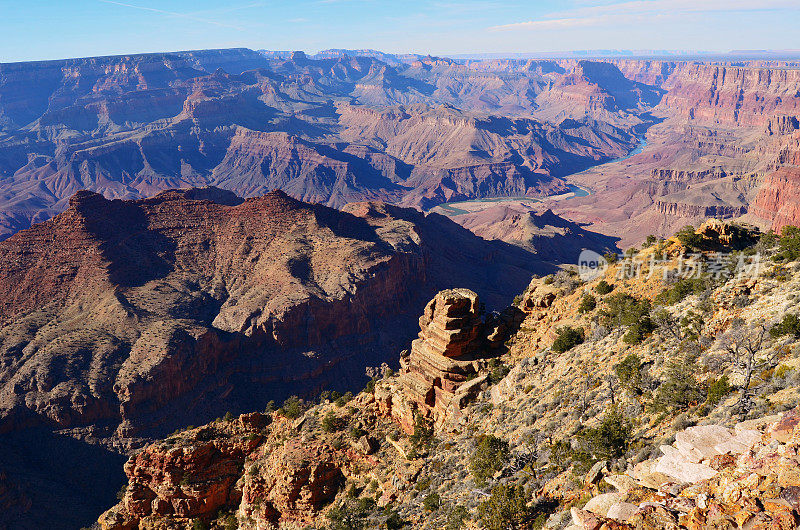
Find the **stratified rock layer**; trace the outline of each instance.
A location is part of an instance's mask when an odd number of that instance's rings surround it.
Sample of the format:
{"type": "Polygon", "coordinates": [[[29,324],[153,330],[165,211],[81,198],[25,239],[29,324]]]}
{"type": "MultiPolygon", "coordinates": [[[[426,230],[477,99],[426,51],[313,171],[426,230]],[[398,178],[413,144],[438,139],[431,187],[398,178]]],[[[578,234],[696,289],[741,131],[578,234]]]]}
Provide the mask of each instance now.
{"type": "Polygon", "coordinates": [[[486,388],[486,375],[478,375],[487,365],[490,349],[499,346],[521,319],[521,313],[513,308],[494,315],[484,324],[480,316],[481,306],[477,294],[467,289],[450,289],[438,293],[427,305],[419,321],[421,330],[408,355],[401,359],[401,372],[395,393],[384,395],[376,394],[376,400],[382,404],[385,413],[392,415],[407,432],[414,432],[417,415],[439,428],[448,420],[458,419],[460,409],[480,391],[486,388]]]}

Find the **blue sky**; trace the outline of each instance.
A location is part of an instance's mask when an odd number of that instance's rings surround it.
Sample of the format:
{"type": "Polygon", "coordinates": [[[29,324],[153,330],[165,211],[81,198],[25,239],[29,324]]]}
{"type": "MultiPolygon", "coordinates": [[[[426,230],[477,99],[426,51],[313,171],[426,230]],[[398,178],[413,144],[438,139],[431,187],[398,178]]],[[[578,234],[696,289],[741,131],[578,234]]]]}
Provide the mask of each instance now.
{"type": "Polygon", "coordinates": [[[0,0],[0,62],[129,53],[231,47],[316,51],[327,48],[373,48],[391,52],[431,53],[440,55],[483,52],[510,53],[597,49],[661,49],[726,51],[734,49],[800,49],[800,0],[652,0],[614,1],[566,0],[558,1],[474,0],[419,1],[415,0],[234,0],[226,2],[201,0],[0,0]]]}

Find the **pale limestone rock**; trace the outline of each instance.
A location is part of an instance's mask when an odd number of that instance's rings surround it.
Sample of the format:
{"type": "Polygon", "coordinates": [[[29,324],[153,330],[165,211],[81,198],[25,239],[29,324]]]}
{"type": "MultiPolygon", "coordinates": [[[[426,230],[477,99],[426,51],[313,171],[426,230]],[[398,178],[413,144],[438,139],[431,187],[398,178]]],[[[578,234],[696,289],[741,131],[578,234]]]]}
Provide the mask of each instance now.
{"type": "Polygon", "coordinates": [[[621,493],[625,493],[637,487],[638,485],[635,479],[627,475],[622,474],[618,475],[612,475],[604,477],[605,482],[606,482],[612,486],[621,493]]]}
{"type": "Polygon", "coordinates": [[[761,439],[761,432],[757,430],[741,430],[736,433],[736,435],[726,442],[719,444],[714,447],[720,454],[725,454],[729,453],[737,454],[741,454],[745,452],[761,439]]]}
{"type": "Polygon", "coordinates": [[[583,509],[592,513],[606,517],[610,508],[616,504],[622,502],[624,495],[617,492],[611,492],[598,495],[589,500],[583,509]]]}
{"type": "Polygon", "coordinates": [[[687,428],[687,429],[676,434],[674,446],[692,462],[699,462],[705,459],[708,459],[721,453],[715,449],[715,446],[729,441],[733,436],[730,430],[720,425],[705,425],[687,428]]]}
{"type": "Polygon", "coordinates": [[[638,510],[638,506],[634,504],[626,502],[620,502],[609,507],[606,515],[607,517],[624,523],[627,520],[638,510]]]}

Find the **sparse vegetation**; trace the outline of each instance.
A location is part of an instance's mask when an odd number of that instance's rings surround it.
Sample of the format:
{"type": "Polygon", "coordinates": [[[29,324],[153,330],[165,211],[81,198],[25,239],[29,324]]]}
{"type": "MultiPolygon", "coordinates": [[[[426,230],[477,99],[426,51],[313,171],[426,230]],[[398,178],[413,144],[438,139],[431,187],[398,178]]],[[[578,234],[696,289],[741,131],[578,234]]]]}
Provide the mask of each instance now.
{"type": "Polygon", "coordinates": [[[692,225],[687,225],[680,229],[675,236],[687,249],[692,250],[698,249],[702,243],[702,236],[696,232],[696,230],[692,225]]]}
{"type": "Polygon", "coordinates": [[[584,429],[580,434],[580,439],[586,446],[586,451],[596,458],[605,459],[615,459],[623,456],[631,443],[632,426],[616,408],[611,408],[606,414],[598,427],[584,429]]]}
{"type": "Polygon", "coordinates": [[[585,294],[582,298],[578,308],[578,313],[586,313],[590,312],[596,308],[597,304],[597,300],[593,295],[589,294],[585,294]]]}
{"type": "Polygon", "coordinates": [[[283,406],[278,410],[282,415],[289,419],[295,419],[300,417],[304,412],[303,408],[303,404],[299,397],[293,395],[288,398],[284,401],[283,406]]]}
{"type": "Polygon", "coordinates": [[[504,530],[525,528],[531,517],[531,512],[527,505],[531,500],[531,494],[521,485],[498,485],[493,489],[490,497],[478,506],[478,515],[483,526],[488,530],[504,530]]]}
{"type": "Polygon", "coordinates": [[[615,286],[609,283],[604,279],[599,281],[595,287],[595,291],[600,295],[604,295],[608,294],[614,290],[615,286]]]}
{"type": "Polygon", "coordinates": [[[776,338],[789,335],[795,338],[800,338],[800,318],[795,314],[785,314],[779,323],[770,328],[769,332],[771,337],[776,338]]]}
{"type": "Polygon", "coordinates": [[[469,463],[472,474],[477,484],[483,486],[487,484],[487,479],[491,478],[494,473],[500,470],[507,460],[509,453],[509,445],[507,441],[501,439],[491,435],[483,435],[478,438],[476,448],[470,457],[469,463]]]}
{"type": "Polygon", "coordinates": [[[330,433],[336,432],[344,428],[347,422],[342,418],[338,417],[333,411],[328,411],[324,417],[322,421],[322,427],[325,432],[330,433]]]}
{"type": "Polygon", "coordinates": [[[642,384],[643,376],[642,371],[643,363],[637,354],[633,353],[627,356],[624,360],[615,366],[615,373],[623,387],[637,394],[642,394],[642,384]]]}
{"type": "Polygon", "coordinates": [[[564,326],[556,330],[557,337],[552,346],[552,350],[557,353],[563,353],[571,349],[575,346],[584,342],[585,338],[583,329],[569,326],[564,326]]]}

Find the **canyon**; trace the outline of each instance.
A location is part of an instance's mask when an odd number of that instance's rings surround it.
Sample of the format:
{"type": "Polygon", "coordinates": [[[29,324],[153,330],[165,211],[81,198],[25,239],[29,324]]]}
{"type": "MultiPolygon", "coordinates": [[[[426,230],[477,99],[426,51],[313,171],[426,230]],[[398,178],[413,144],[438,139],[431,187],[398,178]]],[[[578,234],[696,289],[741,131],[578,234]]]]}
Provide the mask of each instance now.
{"type": "MultiPolygon", "coordinates": [[[[317,54],[226,49],[0,64],[0,508],[14,527],[81,527],[98,519],[108,529],[215,523],[231,515],[257,524],[316,524],[327,506],[342,502],[345,483],[422,521],[413,496],[426,449],[416,441],[427,426],[465,454],[475,448],[465,426],[492,416],[496,432],[508,434],[493,406],[511,416],[504,403],[524,401],[522,388],[550,385],[526,411],[551,436],[568,437],[576,422],[552,423],[576,412],[552,395],[557,376],[570,381],[595,360],[595,352],[578,348],[582,358],[555,362],[547,349],[561,326],[583,325],[588,333],[601,333],[578,310],[577,280],[558,268],[575,262],[583,249],[611,254],[713,217],[775,231],[800,222],[800,68],[791,62],[639,59],[464,59],[331,49],[317,54]],[[356,392],[367,384],[374,387],[350,401],[349,439],[320,427],[327,414],[342,416],[336,401],[317,398],[321,392],[356,392]],[[309,413],[298,416],[266,406],[299,395],[309,413]],[[73,507],[60,521],[52,520],[60,505],[73,507]],[[394,480],[379,470],[387,462],[396,467],[394,480]],[[383,378],[364,374],[383,364],[383,378]],[[116,507],[113,494],[127,480],[116,507]]],[[[580,494],[538,482],[565,505],[580,494]]],[[[633,284],[630,293],[654,295],[655,286],[633,284]]],[[[627,353],[618,336],[602,344],[627,353]]],[[[652,345],[641,353],[665,364],[652,345]]],[[[731,320],[720,313],[717,324],[723,330],[731,320]]]]}

